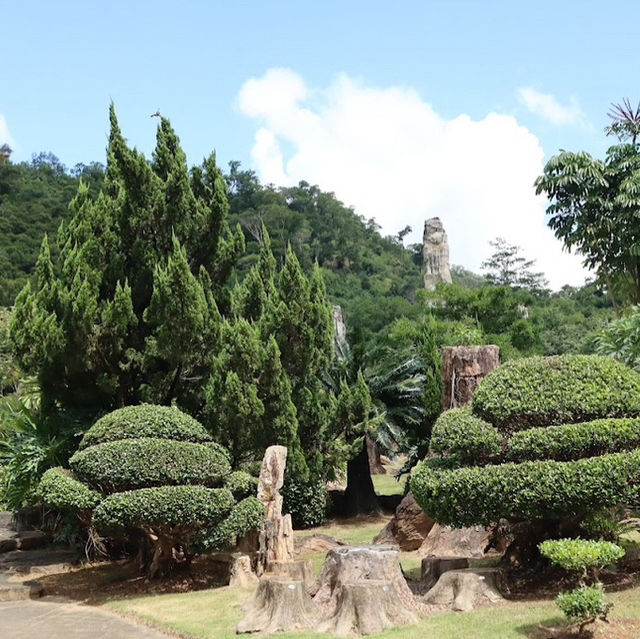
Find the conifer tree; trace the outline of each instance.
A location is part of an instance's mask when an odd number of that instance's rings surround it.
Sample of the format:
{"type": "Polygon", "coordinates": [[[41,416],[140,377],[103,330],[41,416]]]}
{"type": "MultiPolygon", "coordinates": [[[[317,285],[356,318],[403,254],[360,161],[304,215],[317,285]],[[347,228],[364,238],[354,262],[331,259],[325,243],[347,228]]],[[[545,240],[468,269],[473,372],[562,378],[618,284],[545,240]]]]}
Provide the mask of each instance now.
{"type": "Polygon", "coordinates": [[[152,162],[126,144],[112,105],[110,109],[110,131],[104,187],[96,199],[90,198],[88,188],[82,184],[70,206],[71,218],[58,231],[59,261],[54,269],[46,237],[43,243],[33,287],[29,283],[17,297],[11,333],[23,369],[38,376],[45,406],[82,411],[94,415],[107,409],[148,400],[166,403],[176,401],[194,413],[215,349],[221,314],[230,306],[225,282],[245,242],[239,229],[231,233],[227,223],[226,185],[212,155],[190,173],[177,137],[166,118],[161,119],[152,162]]]}

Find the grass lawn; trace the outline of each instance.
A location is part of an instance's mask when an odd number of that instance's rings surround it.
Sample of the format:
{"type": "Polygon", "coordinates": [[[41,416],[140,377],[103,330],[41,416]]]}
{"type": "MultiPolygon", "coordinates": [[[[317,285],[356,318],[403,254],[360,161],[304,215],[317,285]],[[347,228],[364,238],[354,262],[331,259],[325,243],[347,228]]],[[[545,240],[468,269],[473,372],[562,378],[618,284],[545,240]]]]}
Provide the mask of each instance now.
{"type": "MultiPolygon", "coordinates": [[[[106,603],[109,609],[144,621],[152,625],[188,636],[206,639],[231,639],[235,637],[235,625],[242,617],[241,606],[249,595],[249,591],[224,588],[189,593],[136,597],[106,603]]],[[[392,638],[421,639],[434,636],[440,639],[534,639],[537,635],[537,624],[552,625],[561,623],[561,617],[552,601],[526,601],[481,608],[468,613],[441,613],[425,618],[418,625],[393,629],[376,636],[382,639],[392,638]]],[[[610,618],[640,618],[640,587],[607,595],[615,605],[610,618]]],[[[277,634],[278,637],[304,639],[326,639],[327,635],[310,632],[277,634]]]]}

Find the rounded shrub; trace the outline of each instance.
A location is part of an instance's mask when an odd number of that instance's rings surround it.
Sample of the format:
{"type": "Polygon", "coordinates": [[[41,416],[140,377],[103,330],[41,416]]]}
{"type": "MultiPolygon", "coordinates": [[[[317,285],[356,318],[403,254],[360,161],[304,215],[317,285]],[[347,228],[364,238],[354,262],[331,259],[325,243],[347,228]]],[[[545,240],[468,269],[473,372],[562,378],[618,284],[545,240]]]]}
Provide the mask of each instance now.
{"type": "Polygon", "coordinates": [[[79,445],[79,450],[98,444],[112,441],[147,437],[201,443],[212,441],[211,437],[206,430],[198,421],[174,407],[141,404],[136,406],[129,406],[114,411],[97,420],[85,434],[79,445]]]}
{"type": "Polygon", "coordinates": [[[602,584],[596,584],[589,586],[583,586],[575,589],[569,592],[563,592],[558,595],[556,599],[556,604],[570,621],[578,622],[584,626],[598,619],[606,620],[608,614],[613,604],[605,602],[604,591],[602,584]]]}
{"type": "Polygon", "coordinates": [[[623,557],[626,551],[613,542],[578,539],[562,539],[560,540],[548,540],[540,544],[540,553],[554,564],[568,571],[582,572],[594,569],[598,570],[607,565],[614,563],[623,557]]]}
{"type": "Polygon", "coordinates": [[[228,490],[230,490],[236,499],[243,499],[251,496],[255,496],[257,492],[258,482],[257,478],[243,471],[235,471],[228,476],[225,480],[224,485],[228,490]]]}
{"type": "Polygon", "coordinates": [[[635,372],[614,360],[593,355],[565,355],[561,356],[525,358],[508,362],[490,374],[482,381],[473,398],[473,413],[504,431],[522,430],[533,427],[578,422],[610,417],[629,417],[640,415],[640,377],[635,372]]]}
{"type": "Polygon", "coordinates": [[[232,473],[227,451],[212,440],[200,424],[175,408],[142,405],[117,410],[99,420],[85,435],[80,449],[70,459],[71,471],[54,469],[43,476],[39,489],[44,502],[60,508],[82,511],[92,508],[92,524],[100,530],[132,536],[131,541],[140,544],[141,567],[152,577],[167,573],[180,558],[187,563],[202,538],[216,538],[222,545],[231,538],[259,528],[264,518],[263,505],[253,497],[236,504],[236,500],[255,490],[256,480],[245,473],[232,473]]]}
{"type": "Polygon", "coordinates": [[[115,493],[105,498],[94,511],[93,521],[101,529],[121,529],[134,528],[142,524],[151,527],[188,526],[212,527],[220,523],[231,511],[235,502],[230,491],[222,488],[214,489],[198,486],[162,486],[115,493]]]}
{"type": "Polygon", "coordinates": [[[38,493],[41,498],[45,499],[48,505],[63,510],[69,509],[88,510],[95,508],[103,498],[101,494],[75,478],[70,471],[59,467],[54,467],[44,473],[39,484],[38,493]]]}
{"type": "Polygon", "coordinates": [[[211,444],[200,444],[153,438],[141,438],[108,442],[91,446],[74,454],[69,461],[71,468],[79,479],[104,492],[121,491],[144,487],[168,485],[195,484],[206,486],[214,486],[220,484],[223,478],[230,473],[230,466],[226,452],[220,446],[211,444]]]}
{"type": "Polygon", "coordinates": [[[534,558],[539,538],[517,539],[519,535],[586,530],[582,523],[600,511],[635,502],[640,494],[640,375],[617,362],[599,356],[562,356],[558,357],[537,357],[509,362],[486,377],[476,391],[471,409],[453,409],[441,415],[435,425],[428,458],[414,468],[410,481],[411,492],[427,514],[440,523],[456,527],[497,524],[501,519],[514,524],[532,523],[515,528],[513,549],[529,549],[534,555],[510,558],[525,562],[534,558]]]}
{"type": "Polygon", "coordinates": [[[446,411],[439,416],[433,427],[430,445],[431,451],[444,456],[452,456],[463,462],[484,459],[488,460],[499,455],[501,451],[503,438],[499,431],[490,424],[472,414],[470,407],[461,407],[446,411]]]}

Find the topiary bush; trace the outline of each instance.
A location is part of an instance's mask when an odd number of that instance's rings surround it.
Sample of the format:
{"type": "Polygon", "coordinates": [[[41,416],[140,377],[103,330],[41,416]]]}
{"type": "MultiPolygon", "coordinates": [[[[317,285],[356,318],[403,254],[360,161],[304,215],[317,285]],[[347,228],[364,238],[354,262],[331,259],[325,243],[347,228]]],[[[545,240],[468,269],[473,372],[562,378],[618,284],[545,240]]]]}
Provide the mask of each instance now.
{"type": "Polygon", "coordinates": [[[640,481],[640,375],[617,362],[600,356],[539,357],[510,361],[486,377],[477,390],[470,409],[453,409],[442,414],[434,426],[429,457],[413,470],[410,482],[411,492],[425,511],[438,522],[456,527],[496,524],[503,519],[510,523],[516,537],[507,557],[518,562],[536,558],[538,542],[546,537],[579,534],[582,522],[602,510],[638,501],[640,481]]]}
{"type": "Polygon", "coordinates": [[[578,587],[572,591],[560,593],[556,600],[558,606],[569,620],[580,623],[580,632],[584,631],[584,627],[599,618],[605,620],[612,604],[605,602],[604,589],[599,579],[599,570],[605,566],[614,563],[624,556],[625,552],[621,547],[611,542],[576,539],[563,539],[554,541],[549,540],[540,544],[540,553],[560,568],[579,574],[578,587]]]}
{"type": "Polygon", "coordinates": [[[85,434],[79,449],[70,460],[71,470],[55,468],[43,474],[38,490],[44,503],[81,514],[92,511],[91,523],[99,530],[109,534],[129,535],[140,542],[141,568],[151,577],[166,574],[181,560],[188,565],[195,549],[202,546],[202,539],[209,539],[208,547],[223,547],[235,536],[241,536],[260,527],[264,516],[262,504],[254,497],[242,499],[255,490],[255,479],[244,473],[231,473],[228,453],[214,442],[199,423],[175,408],[143,405],[116,410],[100,419],[85,434]]]}
{"type": "Polygon", "coordinates": [[[293,526],[297,528],[308,528],[321,525],[325,522],[328,505],[328,491],[324,482],[297,483],[288,480],[280,490],[283,497],[283,511],[291,514],[293,526]]]}

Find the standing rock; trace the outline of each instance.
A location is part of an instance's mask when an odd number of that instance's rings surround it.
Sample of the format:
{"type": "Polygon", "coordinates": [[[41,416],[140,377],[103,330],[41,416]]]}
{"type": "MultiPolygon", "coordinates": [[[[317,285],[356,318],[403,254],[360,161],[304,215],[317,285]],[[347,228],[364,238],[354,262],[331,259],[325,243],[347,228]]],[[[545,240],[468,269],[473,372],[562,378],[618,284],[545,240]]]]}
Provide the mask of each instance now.
{"type": "Polygon", "coordinates": [[[466,346],[442,347],[442,365],[443,389],[442,406],[443,410],[470,404],[475,391],[484,377],[499,366],[499,347],[494,345],[484,346],[466,346]]]}
{"type": "Polygon", "coordinates": [[[452,283],[449,261],[449,249],[447,237],[440,218],[435,217],[426,220],[424,228],[423,244],[424,281],[426,290],[433,291],[438,283],[452,283]]]}
{"type": "Polygon", "coordinates": [[[259,536],[259,549],[257,555],[258,575],[269,569],[269,565],[274,562],[290,562],[294,556],[293,529],[290,515],[282,515],[283,496],[279,493],[283,485],[287,454],[287,448],[283,446],[269,446],[265,452],[259,477],[257,496],[265,508],[265,522],[264,527],[259,536]]]}
{"type": "Polygon", "coordinates": [[[434,525],[434,521],[426,515],[411,494],[407,494],[402,500],[396,509],[394,516],[373,541],[377,544],[397,544],[402,551],[412,551],[420,548],[434,525]]]}

